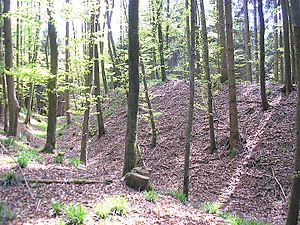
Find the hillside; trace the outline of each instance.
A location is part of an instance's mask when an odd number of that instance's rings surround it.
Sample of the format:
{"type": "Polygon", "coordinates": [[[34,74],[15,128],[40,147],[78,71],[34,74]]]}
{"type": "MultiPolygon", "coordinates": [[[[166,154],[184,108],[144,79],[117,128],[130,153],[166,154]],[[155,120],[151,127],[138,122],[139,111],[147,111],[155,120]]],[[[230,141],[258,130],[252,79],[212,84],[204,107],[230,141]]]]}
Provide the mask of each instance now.
{"type": "MultiPolygon", "coordinates": [[[[214,97],[215,123],[218,152],[212,156],[207,149],[209,140],[205,106],[205,92],[198,84],[196,94],[196,103],[191,150],[190,179],[190,200],[186,205],[168,195],[170,191],[181,191],[184,154],[184,137],[188,100],[188,86],[182,79],[153,86],[151,92],[152,102],[156,117],[156,125],[158,132],[158,145],[151,149],[151,132],[142,106],[140,111],[138,135],[139,145],[145,165],[152,169],[152,180],[155,190],[161,194],[155,203],[148,203],[142,193],[136,192],[127,187],[121,179],[123,161],[124,139],[126,120],[126,99],[118,95],[110,97],[109,104],[104,105],[107,117],[105,124],[107,133],[100,139],[91,132],[88,166],[76,168],[68,165],[67,160],[79,156],[81,134],[79,121],[70,126],[59,139],[58,149],[65,152],[65,164],[59,165],[54,163],[55,155],[40,154],[44,161],[29,164],[24,170],[27,178],[59,179],[80,178],[107,181],[103,183],[82,185],[74,184],[37,184],[31,187],[32,196],[31,198],[25,186],[1,188],[0,196],[17,214],[17,219],[11,224],[58,224],[58,219],[49,217],[49,206],[52,198],[59,199],[64,203],[81,203],[90,209],[108,195],[125,195],[131,207],[128,213],[113,219],[115,224],[227,224],[224,219],[201,211],[206,202],[219,202],[222,210],[246,219],[253,219],[274,224],[283,224],[287,207],[287,199],[290,191],[294,145],[294,124],[296,95],[295,91],[287,98],[276,84],[267,86],[268,99],[271,106],[268,111],[262,112],[260,106],[259,86],[253,85],[238,85],[238,98],[239,125],[242,141],[236,157],[229,156],[227,148],[228,132],[227,88],[225,87],[214,97]]],[[[4,161],[8,156],[2,153],[0,171],[18,170],[14,163],[4,161]]],[[[43,140],[33,137],[29,144],[43,148],[43,140]]],[[[91,118],[91,130],[96,132],[95,117],[91,118]]],[[[100,223],[95,216],[91,215],[89,224],[100,223]]],[[[32,132],[28,127],[22,129],[32,132]]],[[[139,103],[143,106],[143,99],[139,103]]]]}

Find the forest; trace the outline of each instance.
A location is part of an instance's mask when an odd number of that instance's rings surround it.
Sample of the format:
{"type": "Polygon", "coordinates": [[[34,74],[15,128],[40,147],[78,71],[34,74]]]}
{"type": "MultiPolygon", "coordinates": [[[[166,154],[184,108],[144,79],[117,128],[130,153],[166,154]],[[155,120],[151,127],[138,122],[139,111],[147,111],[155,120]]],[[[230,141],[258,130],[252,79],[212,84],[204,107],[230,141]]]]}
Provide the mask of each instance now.
{"type": "Polygon", "coordinates": [[[299,224],[300,188],[300,0],[0,0],[0,224],[49,224],[58,225],[129,224],[165,224],[294,225],[299,224]]]}

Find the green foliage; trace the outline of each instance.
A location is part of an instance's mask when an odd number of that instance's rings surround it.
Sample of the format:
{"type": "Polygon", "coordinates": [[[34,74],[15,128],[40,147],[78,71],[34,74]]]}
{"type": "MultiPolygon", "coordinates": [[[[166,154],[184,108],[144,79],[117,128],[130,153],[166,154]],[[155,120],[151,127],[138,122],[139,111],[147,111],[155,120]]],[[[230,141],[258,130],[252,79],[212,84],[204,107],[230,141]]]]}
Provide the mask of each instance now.
{"type": "Polygon", "coordinates": [[[220,213],[219,212],[219,211],[221,207],[222,206],[218,203],[206,202],[203,207],[203,211],[207,213],[214,214],[220,213]]]}
{"type": "Polygon", "coordinates": [[[57,153],[57,154],[55,158],[55,163],[59,164],[63,164],[64,160],[64,152],[61,152],[57,153]]]}
{"type": "Polygon", "coordinates": [[[38,153],[35,149],[22,149],[18,154],[17,162],[20,167],[23,168],[27,167],[28,164],[33,161],[40,161],[41,159],[41,158],[38,153]]]}
{"type": "Polygon", "coordinates": [[[95,206],[94,210],[95,212],[100,218],[105,219],[109,217],[111,215],[117,215],[121,216],[125,213],[128,206],[128,203],[126,198],[125,197],[115,196],[114,197],[110,197],[106,198],[103,202],[95,206]]]}
{"type": "Polygon", "coordinates": [[[151,202],[155,202],[155,201],[157,197],[157,193],[153,190],[148,190],[150,191],[145,191],[144,194],[147,201],[151,202]]]}
{"type": "Polygon", "coordinates": [[[264,222],[253,220],[247,220],[239,217],[235,215],[233,215],[227,212],[225,212],[220,215],[222,218],[226,220],[229,225],[269,225],[269,224],[264,222]]]}
{"type": "Polygon", "coordinates": [[[170,191],[169,194],[170,195],[176,199],[179,200],[184,203],[188,200],[187,199],[186,195],[182,192],[174,191],[170,191]]]}
{"type": "Polygon", "coordinates": [[[15,141],[15,139],[11,137],[7,137],[7,138],[0,139],[1,144],[5,147],[9,147],[13,145],[15,141]]]}
{"type": "Polygon", "coordinates": [[[62,214],[63,208],[63,204],[59,201],[52,200],[50,204],[50,215],[54,217],[55,217],[62,214]]]}
{"type": "Polygon", "coordinates": [[[5,203],[1,202],[0,203],[0,223],[2,224],[6,224],[10,221],[11,221],[15,219],[15,215],[11,210],[5,203]]]}
{"type": "Polygon", "coordinates": [[[272,94],[273,90],[271,89],[267,89],[266,91],[266,95],[268,95],[268,96],[272,94]]]}
{"type": "Polygon", "coordinates": [[[233,149],[231,147],[228,153],[229,157],[231,158],[235,158],[237,154],[237,153],[236,149],[233,149]]]}
{"type": "Polygon", "coordinates": [[[35,64],[26,64],[26,65],[19,67],[12,71],[13,75],[18,78],[24,81],[26,81],[38,84],[45,84],[47,81],[50,75],[48,70],[44,68],[39,65],[35,64]]]}
{"type": "Polygon", "coordinates": [[[79,159],[71,158],[69,160],[69,165],[73,166],[78,168],[79,166],[80,168],[81,162],[79,159]]]}
{"type": "Polygon", "coordinates": [[[0,185],[3,187],[12,186],[17,186],[18,184],[18,180],[17,176],[15,172],[8,172],[4,174],[1,177],[1,181],[0,185]]]}
{"type": "Polygon", "coordinates": [[[84,224],[84,221],[87,216],[88,212],[84,207],[79,204],[75,205],[71,204],[66,208],[65,214],[66,212],[66,216],[67,224],[72,225],[80,225],[84,224]]]}

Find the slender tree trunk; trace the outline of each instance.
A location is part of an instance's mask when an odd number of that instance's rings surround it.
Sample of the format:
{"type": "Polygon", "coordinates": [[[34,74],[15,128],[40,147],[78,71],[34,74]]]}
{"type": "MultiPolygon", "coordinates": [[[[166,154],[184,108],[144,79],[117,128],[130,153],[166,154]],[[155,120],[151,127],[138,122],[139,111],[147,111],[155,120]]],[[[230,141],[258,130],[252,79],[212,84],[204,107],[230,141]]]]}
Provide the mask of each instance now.
{"type": "Polygon", "coordinates": [[[281,0],[282,12],[283,23],[284,41],[284,57],[285,67],[284,65],[285,71],[285,81],[284,92],[288,95],[292,92],[293,88],[292,86],[291,73],[291,69],[290,50],[289,31],[288,11],[287,4],[287,0],[281,0]]]}
{"type": "Polygon", "coordinates": [[[297,90],[298,96],[297,105],[296,122],[295,120],[296,128],[296,147],[294,159],[294,168],[292,188],[288,209],[286,225],[294,225],[298,224],[299,211],[300,197],[300,143],[300,15],[299,13],[300,9],[300,5],[299,1],[295,0],[291,0],[291,5],[293,24],[295,39],[295,47],[296,61],[297,83],[297,90]]]}
{"type": "Polygon", "coordinates": [[[57,81],[58,59],[58,55],[57,36],[56,30],[52,16],[51,11],[51,7],[52,9],[53,5],[49,5],[49,8],[47,9],[49,18],[48,25],[48,33],[50,45],[50,56],[51,60],[50,63],[51,65],[50,70],[51,78],[49,78],[48,83],[48,113],[47,134],[47,138],[46,143],[44,149],[44,151],[52,154],[56,146],[56,135],[57,113],[57,93],[56,89],[57,81]]]}
{"type": "Polygon", "coordinates": [[[256,83],[259,83],[259,61],[258,56],[259,52],[258,47],[258,37],[257,20],[257,0],[254,0],[254,52],[255,50],[254,55],[255,71],[256,83]]]}
{"type": "Polygon", "coordinates": [[[99,43],[99,47],[101,58],[100,63],[101,67],[101,71],[102,79],[104,90],[105,95],[109,94],[108,93],[108,87],[106,74],[105,69],[104,51],[104,40],[103,42],[104,38],[105,34],[104,35],[105,25],[105,21],[104,21],[102,26],[101,37],[101,41],[99,43]]]}
{"type": "Polygon", "coordinates": [[[252,84],[252,73],[251,56],[251,48],[250,37],[249,24],[248,7],[248,0],[244,0],[244,20],[245,38],[245,51],[246,69],[246,74],[247,80],[251,82],[252,84]]]}
{"type": "Polygon", "coordinates": [[[218,0],[218,9],[219,35],[220,52],[221,70],[221,82],[223,83],[228,80],[227,64],[226,45],[225,27],[224,10],[224,0],[218,0]]]}
{"type": "Polygon", "coordinates": [[[164,44],[162,28],[162,1],[158,0],[157,19],[157,28],[158,36],[159,46],[160,64],[162,80],[164,83],[167,79],[166,70],[165,66],[164,51],[164,44]]]}
{"type": "MultiPolygon", "coordinates": [[[[280,50],[279,54],[280,70],[280,83],[283,84],[284,82],[284,76],[285,78],[284,71],[284,65],[283,58],[283,54],[280,50]]],[[[283,49],[283,41],[282,26],[281,26],[280,25],[279,38],[279,45],[280,49],[283,49]]],[[[279,11],[279,23],[282,25],[282,20],[281,11],[279,11]]],[[[282,7],[281,6],[281,2],[280,1],[282,0],[278,0],[278,6],[282,7]]]]}
{"type": "MultiPolygon", "coordinates": [[[[94,43],[94,55],[95,59],[94,64],[94,80],[96,88],[95,91],[95,95],[97,104],[96,105],[97,112],[98,130],[98,134],[100,138],[105,132],[103,117],[102,108],[101,98],[100,87],[100,82],[99,63],[99,59],[98,44],[96,43],[94,43]]],[[[95,30],[97,33],[99,25],[98,22],[96,22],[95,26],[95,30]]],[[[95,20],[98,21],[98,19],[95,20]]]]}
{"type": "Polygon", "coordinates": [[[128,100],[127,123],[125,139],[125,151],[124,156],[123,175],[124,175],[131,171],[136,165],[136,143],[137,119],[139,96],[139,0],[129,0],[129,32],[128,30],[129,38],[129,47],[128,51],[129,67],[129,83],[128,100]]]}
{"type": "MultiPolygon", "coordinates": [[[[89,129],[89,122],[91,103],[92,90],[93,80],[93,65],[91,64],[88,69],[88,73],[85,79],[85,88],[86,86],[85,94],[85,107],[82,128],[81,149],[80,160],[83,164],[87,165],[87,153],[89,129]]],[[[93,40],[94,24],[94,17],[95,15],[93,13],[92,18],[90,24],[88,25],[90,33],[88,49],[89,51],[89,62],[92,62],[94,53],[94,44],[93,40]]]]}
{"type": "Polygon", "coordinates": [[[290,35],[291,57],[291,63],[292,67],[291,74],[291,79],[292,84],[295,83],[296,83],[296,63],[295,52],[294,45],[295,47],[295,42],[293,26],[291,16],[291,10],[288,2],[287,4],[288,15],[289,23],[290,35]]]}
{"type": "MultiPolygon", "coordinates": [[[[67,18],[66,22],[66,26],[65,45],[65,69],[66,73],[65,80],[67,87],[65,90],[64,94],[66,117],[66,121],[68,125],[71,124],[71,113],[69,112],[70,108],[70,98],[69,81],[70,83],[69,76],[70,71],[69,64],[70,56],[69,45],[70,31],[68,18],[67,18]]],[[[68,4],[71,2],[68,0],[66,0],[66,4],[68,4]]]]}
{"type": "Polygon", "coordinates": [[[229,145],[231,154],[235,155],[237,148],[237,144],[239,139],[238,120],[237,104],[236,97],[236,83],[234,67],[234,53],[233,40],[232,25],[233,27],[232,20],[232,5],[231,0],[225,0],[225,9],[227,40],[227,66],[228,70],[229,100],[229,124],[230,130],[229,145]]]}
{"type": "Polygon", "coordinates": [[[156,146],[157,134],[155,124],[154,115],[153,117],[153,112],[149,95],[147,83],[146,77],[145,66],[141,57],[140,56],[140,61],[143,78],[143,82],[144,88],[145,97],[148,109],[149,116],[151,128],[152,136],[151,146],[154,147],[156,146]]]}
{"type": "MultiPolygon", "coordinates": [[[[12,136],[17,136],[18,130],[18,125],[19,107],[20,109],[19,104],[16,97],[15,85],[14,80],[14,76],[6,74],[7,94],[8,103],[9,125],[8,130],[8,134],[12,136]]],[[[10,71],[13,67],[13,49],[12,40],[11,25],[11,21],[10,17],[4,17],[4,26],[3,28],[4,32],[5,54],[5,67],[7,71],[10,71]]],[[[4,0],[4,14],[10,13],[10,5],[11,1],[9,0],[4,0]]]]}
{"type": "Polygon", "coordinates": [[[185,132],[185,154],[184,167],[183,192],[188,199],[189,193],[189,169],[190,159],[191,137],[193,123],[194,111],[194,88],[195,90],[194,84],[195,62],[195,39],[196,11],[196,0],[191,0],[190,7],[190,36],[189,61],[190,87],[189,106],[188,113],[188,117],[187,124],[185,132]]]}
{"type": "Polygon", "coordinates": [[[265,25],[263,11],[263,5],[262,0],[258,0],[258,11],[259,15],[260,31],[260,42],[259,40],[260,46],[260,89],[261,93],[262,105],[263,110],[267,110],[269,106],[267,100],[265,82],[265,43],[264,39],[265,29],[265,25]]]}
{"type": "Polygon", "coordinates": [[[205,11],[204,7],[203,0],[200,0],[200,11],[201,17],[202,33],[203,49],[204,69],[207,82],[207,86],[208,104],[208,117],[209,121],[210,141],[210,152],[213,153],[216,151],[215,132],[214,132],[213,111],[213,104],[212,89],[210,73],[209,62],[209,53],[208,44],[207,31],[206,24],[205,11]]]}
{"type": "Polygon", "coordinates": [[[278,26],[278,21],[277,4],[277,0],[273,0],[274,6],[274,38],[275,36],[274,40],[275,44],[274,49],[275,53],[274,66],[274,78],[277,83],[279,80],[279,72],[278,68],[279,64],[279,55],[278,51],[279,43],[278,26]]]}
{"type": "Polygon", "coordinates": [[[34,91],[34,85],[31,81],[29,84],[29,94],[28,98],[27,111],[26,117],[24,123],[25,124],[26,124],[30,123],[32,111],[31,107],[32,108],[33,93],[34,91]]]}

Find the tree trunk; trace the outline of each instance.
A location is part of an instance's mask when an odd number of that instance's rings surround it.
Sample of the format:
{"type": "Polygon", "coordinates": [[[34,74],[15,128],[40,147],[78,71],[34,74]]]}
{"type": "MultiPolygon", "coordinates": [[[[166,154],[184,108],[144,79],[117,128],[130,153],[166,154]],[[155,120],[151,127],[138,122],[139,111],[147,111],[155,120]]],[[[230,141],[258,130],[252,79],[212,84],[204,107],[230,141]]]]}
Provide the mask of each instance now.
{"type": "MultiPolygon", "coordinates": [[[[69,31],[69,22],[67,17],[66,26],[65,45],[65,71],[66,73],[65,80],[67,87],[65,90],[64,94],[65,106],[66,117],[66,121],[68,125],[71,124],[71,115],[69,111],[70,109],[70,99],[69,80],[69,75],[70,71],[69,66],[70,55],[69,46],[69,36],[70,38],[69,31]]],[[[66,0],[66,4],[68,4],[71,2],[68,0],[66,0]]]]}
{"type": "Polygon", "coordinates": [[[250,39],[249,24],[248,7],[248,0],[244,0],[244,20],[245,38],[245,51],[246,69],[246,74],[247,80],[251,82],[252,84],[252,74],[251,57],[251,46],[250,39]]]}
{"type": "MultiPolygon", "coordinates": [[[[91,103],[92,90],[93,80],[93,65],[89,65],[88,72],[85,79],[85,89],[86,87],[85,94],[85,106],[83,122],[82,126],[82,130],[81,147],[80,160],[83,164],[87,165],[87,150],[89,131],[89,122],[91,103]]],[[[93,39],[94,25],[94,15],[92,15],[92,18],[90,23],[89,26],[90,35],[89,40],[89,62],[92,62],[93,58],[94,51],[93,47],[94,47],[93,39]]]]}
{"type": "Polygon", "coordinates": [[[287,0],[281,0],[282,12],[283,23],[284,47],[284,59],[285,67],[284,65],[285,71],[285,83],[284,90],[287,96],[288,95],[293,91],[291,76],[291,69],[290,50],[289,31],[288,11],[287,4],[287,0]]]}
{"type": "MultiPolygon", "coordinates": [[[[98,45],[97,43],[94,43],[94,55],[95,59],[94,64],[94,82],[96,87],[95,90],[95,94],[97,105],[96,103],[97,114],[98,130],[98,134],[100,138],[105,132],[103,117],[102,108],[100,88],[101,88],[100,83],[99,63],[99,58],[98,45]]],[[[99,31],[98,30],[99,25],[98,22],[96,22],[95,27],[95,32],[99,31]]],[[[98,19],[95,20],[98,21],[98,19]]]]}
{"type": "Polygon", "coordinates": [[[221,71],[220,69],[221,75],[221,82],[223,83],[228,80],[227,64],[226,45],[225,27],[224,10],[224,0],[218,0],[218,10],[219,36],[220,51],[221,71]]]}
{"type": "Polygon", "coordinates": [[[209,126],[210,136],[210,152],[211,154],[215,152],[216,150],[215,134],[214,130],[213,113],[213,106],[212,87],[210,74],[209,61],[209,53],[208,44],[207,31],[206,24],[205,11],[204,7],[203,0],[200,0],[200,9],[201,19],[202,33],[203,49],[204,69],[207,83],[208,111],[209,126]]]}
{"type": "Polygon", "coordinates": [[[291,0],[291,6],[295,39],[296,66],[297,76],[297,86],[298,86],[297,90],[298,96],[297,105],[296,122],[295,120],[296,126],[296,147],[294,159],[294,170],[292,188],[289,204],[286,225],[296,225],[298,222],[299,213],[300,193],[300,135],[300,14],[299,16],[300,6],[299,1],[295,0],[291,0]]]}
{"type": "Polygon", "coordinates": [[[234,53],[233,40],[232,25],[233,27],[232,20],[232,5],[231,0],[225,0],[225,13],[226,23],[227,45],[227,66],[228,70],[229,100],[229,120],[230,134],[229,141],[230,153],[235,156],[238,140],[239,140],[238,119],[237,107],[236,96],[236,82],[234,66],[234,53]]]}
{"type": "Polygon", "coordinates": [[[254,57],[255,71],[256,83],[259,83],[259,61],[258,56],[259,52],[258,47],[258,37],[257,20],[257,0],[254,0],[254,50],[255,48],[254,57]]]}
{"type": "Polygon", "coordinates": [[[131,171],[136,165],[136,143],[137,119],[139,96],[139,31],[139,23],[138,25],[139,17],[139,0],[129,0],[129,32],[128,30],[129,38],[129,47],[128,51],[129,69],[129,83],[128,100],[127,123],[125,141],[124,166],[123,164],[123,175],[124,175],[131,171]]]}
{"type": "Polygon", "coordinates": [[[43,151],[50,153],[54,153],[53,152],[56,146],[56,139],[57,109],[57,93],[56,89],[57,81],[58,59],[57,35],[54,23],[52,16],[50,7],[53,7],[53,5],[49,5],[49,8],[47,9],[49,18],[48,25],[48,31],[50,46],[50,72],[51,76],[48,81],[48,113],[47,134],[47,138],[45,146],[43,151]]]}
{"type": "Polygon", "coordinates": [[[31,81],[29,84],[29,94],[27,108],[27,112],[26,117],[24,123],[25,124],[26,124],[30,123],[32,111],[31,112],[32,105],[33,95],[34,89],[34,85],[31,81]]]}
{"type": "MultiPolygon", "coordinates": [[[[16,96],[14,78],[14,76],[6,74],[7,94],[8,104],[9,124],[8,131],[8,135],[15,136],[17,136],[18,130],[18,125],[19,107],[20,109],[16,96]]],[[[11,20],[9,16],[5,17],[4,18],[4,26],[3,28],[4,32],[5,54],[5,68],[8,72],[9,71],[13,68],[13,48],[12,41],[11,24],[11,20]]],[[[6,14],[10,13],[10,7],[11,1],[9,0],[4,0],[4,14],[6,14]]]]}
{"type": "Polygon", "coordinates": [[[260,88],[262,103],[262,108],[263,110],[267,110],[269,106],[267,100],[265,82],[265,40],[264,42],[265,27],[263,11],[263,5],[262,0],[258,0],[258,11],[259,15],[260,33],[260,42],[259,40],[260,46],[260,88]]]}
{"type": "Polygon", "coordinates": [[[279,55],[278,51],[279,43],[278,26],[278,21],[277,4],[277,0],[273,0],[275,13],[274,14],[274,40],[275,44],[274,49],[275,53],[274,68],[274,78],[277,83],[279,80],[279,73],[278,69],[279,63],[279,55]]]}
{"type": "Polygon", "coordinates": [[[151,128],[152,136],[151,146],[154,147],[156,146],[157,134],[155,124],[154,115],[153,117],[153,112],[149,95],[147,83],[146,77],[145,66],[141,57],[140,56],[140,61],[143,78],[144,91],[145,95],[146,103],[147,103],[149,116],[151,128]]]}
{"type": "MultiPolygon", "coordinates": [[[[283,84],[284,82],[284,65],[283,58],[283,54],[280,50],[279,56],[280,68],[280,83],[283,84]]],[[[283,49],[283,41],[282,28],[280,28],[279,35],[279,45],[280,49],[283,49]]],[[[278,16],[279,19],[279,23],[282,23],[282,19],[281,12],[280,9],[278,14],[279,18],[278,16]]],[[[281,6],[281,0],[278,0],[278,6],[282,7],[281,6]]]]}
{"type": "Polygon", "coordinates": [[[296,63],[295,52],[294,45],[295,47],[295,42],[293,26],[291,16],[291,10],[288,2],[287,7],[288,13],[289,25],[290,35],[291,57],[291,75],[291,79],[292,84],[296,83],[296,63]]]}
{"type": "Polygon", "coordinates": [[[190,89],[189,104],[188,115],[187,124],[185,132],[185,152],[184,169],[183,192],[188,199],[189,193],[189,169],[190,159],[191,137],[193,123],[194,107],[194,93],[195,89],[194,84],[195,62],[195,35],[196,15],[196,0],[191,0],[190,7],[190,35],[189,62],[189,66],[190,84],[189,82],[190,89]]]}
{"type": "Polygon", "coordinates": [[[162,80],[164,83],[167,79],[166,70],[165,66],[164,51],[164,43],[163,39],[162,24],[162,1],[158,0],[157,6],[158,4],[157,15],[157,28],[158,36],[159,46],[160,64],[162,80]]]}
{"type": "Polygon", "coordinates": [[[108,87],[106,75],[105,70],[104,52],[104,36],[105,22],[103,22],[102,31],[101,40],[99,44],[101,58],[100,62],[101,66],[101,70],[102,80],[104,88],[104,92],[107,96],[108,92],[108,87]]]}

